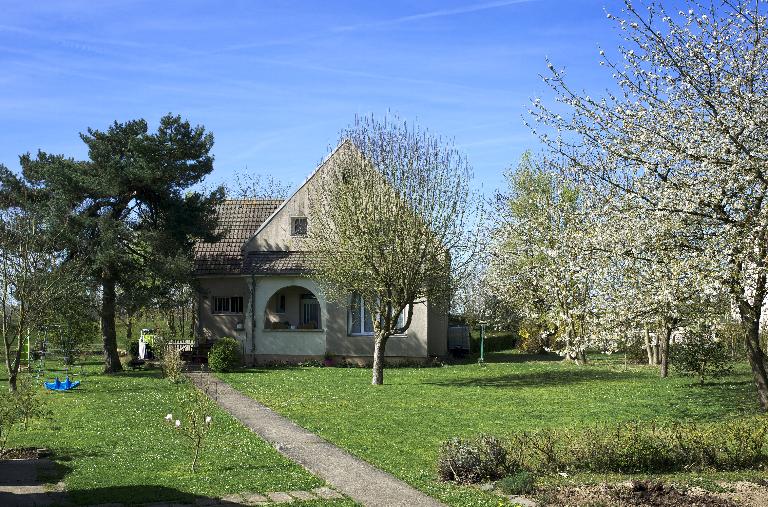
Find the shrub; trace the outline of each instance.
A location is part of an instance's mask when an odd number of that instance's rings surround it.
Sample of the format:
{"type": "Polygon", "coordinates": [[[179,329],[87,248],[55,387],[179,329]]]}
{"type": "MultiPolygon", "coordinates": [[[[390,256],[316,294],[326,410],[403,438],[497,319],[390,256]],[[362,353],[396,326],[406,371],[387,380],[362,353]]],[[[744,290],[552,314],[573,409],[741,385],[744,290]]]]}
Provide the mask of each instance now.
{"type": "Polygon", "coordinates": [[[12,395],[4,386],[0,386],[0,457],[3,454],[9,433],[14,425],[20,421],[20,417],[14,406],[12,395]]]}
{"type": "Polygon", "coordinates": [[[527,319],[521,322],[519,329],[519,333],[520,339],[518,343],[518,349],[526,353],[533,354],[541,354],[546,353],[547,349],[552,348],[554,344],[555,332],[548,323],[535,319],[527,319]]]}
{"type": "Polygon", "coordinates": [[[685,375],[698,377],[699,383],[703,384],[706,378],[717,378],[729,374],[731,370],[730,364],[731,360],[729,351],[725,343],[713,339],[709,328],[698,326],[686,333],[685,341],[673,348],[671,361],[676,370],[685,375]]]}
{"type": "Polygon", "coordinates": [[[513,469],[525,469],[540,472],[551,472],[567,470],[596,472],[641,473],[669,472],[710,469],[721,470],[734,470],[760,467],[768,461],[766,446],[768,438],[768,420],[756,417],[717,423],[677,423],[665,424],[626,422],[611,426],[596,426],[579,430],[541,430],[514,434],[510,440],[510,464],[513,469]]]}
{"type": "Polygon", "coordinates": [[[50,413],[40,393],[36,383],[26,375],[20,375],[17,380],[17,390],[13,392],[8,391],[4,386],[0,386],[0,455],[2,455],[11,429],[18,424],[22,422],[25,430],[32,419],[47,417],[50,413]]]}
{"type": "Polygon", "coordinates": [[[232,338],[226,337],[218,340],[212,347],[208,355],[208,365],[211,370],[217,372],[223,372],[230,371],[241,365],[240,350],[240,345],[238,341],[232,338]]]}
{"type": "Polygon", "coordinates": [[[513,474],[505,477],[497,483],[496,487],[505,494],[514,495],[520,495],[532,493],[535,489],[535,480],[534,475],[529,472],[524,470],[521,470],[513,474]]]}
{"type": "Polygon", "coordinates": [[[456,437],[442,444],[438,459],[438,474],[441,480],[462,483],[478,483],[490,480],[496,480],[504,476],[509,470],[507,456],[507,451],[500,441],[493,436],[482,435],[476,439],[466,440],[456,437]]]}
{"type": "Polygon", "coordinates": [[[181,358],[181,353],[176,347],[166,346],[161,358],[161,367],[163,376],[173,383],[178,383],[184,380],[184,362],[181,358]]]}
{"type": "Polygon", "coordinates": [[[131,358],[136,359],[139,357],[139,342],[138,340],[134,340],[129,343],[129,347],[128,352],[131,358]]]}

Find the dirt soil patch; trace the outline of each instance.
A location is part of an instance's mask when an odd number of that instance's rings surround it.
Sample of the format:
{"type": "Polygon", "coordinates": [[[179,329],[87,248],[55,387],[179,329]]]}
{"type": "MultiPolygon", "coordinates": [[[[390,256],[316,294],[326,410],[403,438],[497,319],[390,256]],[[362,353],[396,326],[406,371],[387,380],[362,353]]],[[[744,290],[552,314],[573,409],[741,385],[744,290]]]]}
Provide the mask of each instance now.
{"type": "Polygon", "coordinates": [[[23,448],[11,448],[0,451],[0,459],[6,460],[11,459],[15,460],[22,459],[28,460],[29,459],[38,459],[48,457],[50,454],[48,450],[36,448],[23,448]]]}
{"type": "Polygon", "coordinates": [[[557,488],[540,495],[539,499],[546,505],[556,507],[596,506],[627,507],[762,507],[768,505],[768,486],[747,482],[741,482],[723,485],[725,491],[716,493],[706,491],[700,488],[686,488],[654,481],[632,481],[627,483],[599,485],[589,485],[557,488]]]}

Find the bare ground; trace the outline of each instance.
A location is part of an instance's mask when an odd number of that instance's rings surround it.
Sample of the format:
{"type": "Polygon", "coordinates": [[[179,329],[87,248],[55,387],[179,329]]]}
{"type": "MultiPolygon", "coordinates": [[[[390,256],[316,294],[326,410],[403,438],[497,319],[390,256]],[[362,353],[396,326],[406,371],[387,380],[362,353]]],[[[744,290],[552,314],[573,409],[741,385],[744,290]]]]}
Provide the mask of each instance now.
{"type": "Polygon", "coordinates": [[[545,505],[556,507],[579,507],[583,506],[596,507],[721,507],[768,507],[768,483],[758,484],[751,482],[741,482],[722,484],[723,492],[710,492],[700,488],[688,488],[651,481],[632,481],[628,483],[563,487],[541,493],[537,499],[545,505]]]}

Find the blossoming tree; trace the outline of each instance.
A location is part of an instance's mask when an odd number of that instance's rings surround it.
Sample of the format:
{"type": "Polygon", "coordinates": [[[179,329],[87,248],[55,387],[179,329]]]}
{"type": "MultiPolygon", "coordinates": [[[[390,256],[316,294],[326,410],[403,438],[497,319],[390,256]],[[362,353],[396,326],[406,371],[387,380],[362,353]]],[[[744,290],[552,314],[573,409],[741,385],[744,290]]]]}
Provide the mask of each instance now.
{"type": "Polygon", "coordinates": [[[715,280],[730,296],[741,325],[761,407],[768,411],[768,376],[765,353],[759,339],[760,320],[768,289],[768,144],[765,134],[768,129],[768,29],[765,3],[745,0],[727,0],[704,8],[691,0],[687,9],[669,13],[661,4],[653,3],[641,9],[628,0],[621,15],[608,14],[625,34],[625,45],[619,48],[621,59],[613,60],[601,52],[601,64],[609,68],[617,86],[600,98],[581,95],[568,85],[563,72],[550,65],[550,74],[545,78],[569,113],[535,102],[532,114],[537,121],[556,130],[556,134],[545,133],[547,143],[596,186],[611,187],[638,197],[649,212],[646,227],[654,228],[668,220],[676,220],[698,248],[700,257],[716,259],[717,273],[698,273],[700,280],[715,280]]]}

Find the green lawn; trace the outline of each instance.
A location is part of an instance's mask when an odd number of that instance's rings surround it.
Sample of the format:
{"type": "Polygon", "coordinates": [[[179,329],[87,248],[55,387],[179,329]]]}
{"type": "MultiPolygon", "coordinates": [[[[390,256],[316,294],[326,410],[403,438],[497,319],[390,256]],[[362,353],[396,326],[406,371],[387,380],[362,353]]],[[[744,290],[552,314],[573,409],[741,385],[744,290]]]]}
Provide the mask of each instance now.
{"type": "Polygon", "coordinates": [[[220,376],[230,384],[334,443],[403,479],[427,493],[453,505],[498,505],[498,497],[470,488],[443,484],[436,480],[435,461],[440,443],[453,436],[474,436],[481,432],[503,436],[515,430],[545,427],[571,427],[628,420],[688,420],[713,421],[757,412],[756,396],[747,367],[739,364],[734,375],[702,387],[692,386],[692,379],[675,377],[660,381],[656,368],[634,366],[625,371],[618,357],[598,356],[586,367],[508,352],[488,355],[491,362],[484,367],[472,364],[427,368],[393,368],[385,371],[385,387],[370,386],[370,370],[364,369],[298,367],[254,369],[220,376]]]}
{"type": "MultiPolygon", "coordinates": [[[[109,376],[98,374],[101,365],[91,364],[77,378],[83,381],[79,389],[66,393],[42,392],[52,412],[52,420],[34,422],[27,431],[15,430],[11,437],[11,445],[45,447],[51,449],[58,466],[54,483],[63,477],[71,500],[79,504],[95,504],[111,502],[136,503],[170,500],[189,502],[201,497],[217,497],[232,493],[306,490],[321,486],[323,482],[281,456],[269,445],[222,411],[214,411],[208,449],[204,450],[198,472],[194,475],[190,470],[192,452],[187,440],[164,424],[163,417],[175,409],[176,389],[192,389],[188,386],[176,386],[161,378],[157,371],[131,372],[109,376]]],[[[307,503],[306,505],[355,505],[349,501],[307,503]]]]}

